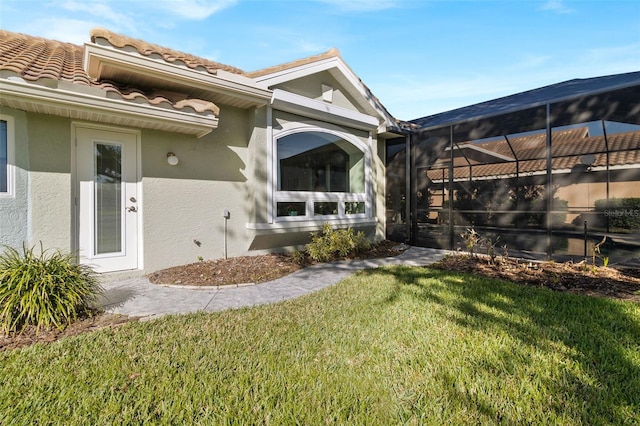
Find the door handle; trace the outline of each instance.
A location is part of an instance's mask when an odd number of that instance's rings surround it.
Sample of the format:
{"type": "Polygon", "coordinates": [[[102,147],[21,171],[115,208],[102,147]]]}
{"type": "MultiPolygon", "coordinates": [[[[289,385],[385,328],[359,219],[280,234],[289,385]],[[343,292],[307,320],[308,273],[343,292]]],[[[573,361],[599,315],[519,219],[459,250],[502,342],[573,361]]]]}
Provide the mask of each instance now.
{"type": "Polygon", "coordinates": [[[137,212],[137,210],[135,206],[131,206],[127,208],[127,211],[130,212],[137,212]]]}

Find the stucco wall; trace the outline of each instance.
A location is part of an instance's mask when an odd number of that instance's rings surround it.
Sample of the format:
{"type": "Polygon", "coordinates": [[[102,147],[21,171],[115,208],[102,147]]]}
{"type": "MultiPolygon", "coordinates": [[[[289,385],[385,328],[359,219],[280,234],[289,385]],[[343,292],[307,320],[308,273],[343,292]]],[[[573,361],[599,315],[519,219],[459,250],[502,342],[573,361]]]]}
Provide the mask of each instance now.
{"type": "Polygon", "coordinates": [[[2,113],[14,118],[15,132],[15,161],[16,165],[15,182],[15,196],[6,198],[0,198],[0,208],[2,219],[0,227],[0,242],[19,249],[25,243],[28,247],[42,244],[44,249],[60,249],[64,251],[72,250],[72,230],[70,216],[71,209],[70,198],[70,169],[71,165],[70,124],[68,119],[22,112],[3,108],[2,113]]]}
{"type": "Polygon", "coordinates": [[[342,87],[329,72],[325,71],[320,73],[311,75],[274,86],[274,88],[279,88],[303,96],[313,99],[323,101],[322,85],[324,84],[333,88],[333,96],[331,104],[344,108],[357,111],[356,103],[352,97],[344,91],[342,87]]]}
{"type": "Polygon", "coordinates": [[[144,269],[148,271],[196,261],[201,257],[205,259],[222,258],[225,254],[225,223],[227,236],[226,253],[229,257],[246,254],[249,247],[246,225],[252,212],[253,198],[249,191],[253,169],[250,160],[248,147],[252,132],[253,112],[222,107],[219,128],[205,137],[198,139],[188,136],[152,131],[142,131],[142,199],[144,258],[144,269]],[[169,166],[166,161],[167,152],[174,152],[180,160],[178,166],[169,166]],[[230,219],[224,220],[223,213],[225,209],[230,211],[230,219]]]}
{"type": "Polygon", "coordinates": [[[30,244],[28,220],[28,194],[29,190],[28,181],[28,142],[26,114],[21,111],[5,108],[0,108],[0,114],[12,120],[7,120],[13,128],[15,137],[14,152],[15,173],[14,190],[13,195],[0,196],[0,252],[5,245],[21,250],[23,243],[30,244]]]}
{"type": "MultiPolygon", "coordinates": [[[[140,151],[141,197],[138,204],[142,217],[141,243],[143,248],[143,263],[145,272],[206,259],[255,254],[305,244],[309,238],[309,231],[282,230],[271,232],[248,229],[246,224],[265,221],[269,201],[267,179],[268,160],[267,107],[245,110],[222,106],[219,128],[199,139],[191,136],[142,129],[140,151]],[[180,159],[178,166],[169,166],[166,161],[167,152],[174,152],[180,159]],[[230,210],[230,218],[225,220],[222,213],[230,210]]],[[[75,249],[75,213],[72,197],[72,119],[2,109],[2,114],[14,117],[15,131],[16,188],[15,197],[0,199],[2,242],[18,248],[25,242],[29,245],[38,244],[41,240],[45,249],[57,248],[67,251],[75,249]]],[[[383,187],[382,163],[378,154],[379,144],[374,139],[372,149],[373,193],[383,187]]],[[[289,114],[277,114],[276,129],[285,122],[311,121],[289,114]]],[[[383,218],[378,216],[378,224],[364,229],[370,236],[383,234],[383,218]]],[[[384,194],[376,194],[374,203],[377,216],[384,211],[384,194]]],[[[363,143],[368,143],[368,133],[361,131],[353,131],[363,143]]]]}
{"type": "Polygon", "coordinates": [[[65,251],[73,250],[75,245],[72,236],[71,183],[71,123],[69,119],[44,115],[28,114],[29,139],[30,193],[30,210],[31,238],[32,242],[42,241],[45,248],[58,248],[65,251]]]}

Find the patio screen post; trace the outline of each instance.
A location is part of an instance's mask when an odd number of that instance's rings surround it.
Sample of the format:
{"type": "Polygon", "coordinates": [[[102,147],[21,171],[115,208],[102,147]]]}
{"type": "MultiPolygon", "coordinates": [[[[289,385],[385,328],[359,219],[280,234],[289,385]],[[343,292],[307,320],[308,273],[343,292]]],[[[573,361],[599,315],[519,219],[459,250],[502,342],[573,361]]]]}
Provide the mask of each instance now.
{"type": "MultiPolygon", "coordinates": [[[[610,208],[610,174],[611,176],[610,167],[610,150],[608,141],[608,137],[606,129],[605,121],[603,118],[601,121],[606,151],[606,198],[606,210],[608,211],[610,208]]],[[[605,215],[606,221],[606,229],[607,235],[610,231],[610,220],[609,215],[605,215]]]]}
{"type": "Polygon", "coordinates": [[[409,177],[407,185],[408,190],[406,194],[406,204],[410,205],[409,211],[410,215],[406,217],[410,231],[409,235],[411,244],[417,244],[418,238],[418,230],[416,218],[417,200],[414,194],[414,189],[416,186],[414,182],[417,179],[416,164],[415,164],[417,145],[413,135],[410,139],[410,148],[409,146],[410,155],[408,161],[410,165],[407,172],[408,177],[409,177]]]}
{"type": "Polygon", "coordinates": [[[415,243],[416,239],[412,233],[411,224],[412,205],[411,187],[412,171],[411,140],[412,139],[410,134],[406,134],[405,137],[405,188],[405,234],[408,243],[415,243]]]}
{"type": "Polygon", "coordinates": [[[550,103],[546,103],[546,192],[545,190],[546,197],[546,235],[547,255],[548,259],[551,259],[552,253],[552,245],[551,241],[552,225],[553,195],[552,186],[552,139],[551,126],[550,103]]]}
{"type": "Polygon", "coordinates": [[[454,170],[453,166],[454,158],[453,125],[451,125],[449,134],[450,142],[449,140],[450,150],[449,175],[449,201],[448,205],[449,229],[449,249],[454,251],[454,226],[453,203],[453,187],[454,175],[453,177],[454,170]]]}

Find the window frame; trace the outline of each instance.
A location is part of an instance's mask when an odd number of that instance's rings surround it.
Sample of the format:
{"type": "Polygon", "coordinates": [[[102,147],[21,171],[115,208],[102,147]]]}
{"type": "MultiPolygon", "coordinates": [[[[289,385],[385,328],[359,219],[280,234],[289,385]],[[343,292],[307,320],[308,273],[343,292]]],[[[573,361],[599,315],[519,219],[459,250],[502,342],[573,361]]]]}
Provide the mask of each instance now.
{"type": "Polygon", "coordinates": [[[364,221],[369,220],[373,217],[372,184],[372,174],[371,135],[368,136],[368,144],[361,141],[359,137],[341,128],[332,129],[316,126],[299,126],[274,133],[271,142],[272,166],[272,193],[270,223],[289,224],[295,225],[304,222],[319,223],[349,221],[364,221]],[[278,141],[287,136],[302,133],[325,133],[338,137],[351,144],[363,154],[364,166],[364,192],[329,192],[307,191],[282,191],[278,189],[280,173],[278,161],[278,141]],[[278,203],[300,203],[304,202],[306,207],[304,215],[299,214],[295,216],[278,216],[278,203]],[[337,202],[337,214],[314,215],[314,203],[330,203],[337,202]],[[351,202],[362,202],[365,206],[365,213],[355,213],[347,214],[345,204],[351,202]]]}
{"type": "Polygon", "coordinates": [[[6,115],[0,114],[0,121],[6,122],[7,155],[7,166],[6,170],[7,188],[7,192],[0,192],[0,198],[13,198],[15,195],[15,135],[14,118],[6,115]]]}

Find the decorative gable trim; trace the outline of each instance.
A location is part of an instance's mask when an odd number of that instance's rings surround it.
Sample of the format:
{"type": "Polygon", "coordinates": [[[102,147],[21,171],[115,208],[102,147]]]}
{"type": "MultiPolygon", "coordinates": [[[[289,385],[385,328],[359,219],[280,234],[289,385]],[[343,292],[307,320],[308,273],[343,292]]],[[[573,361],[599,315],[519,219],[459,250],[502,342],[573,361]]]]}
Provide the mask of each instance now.
{"type": "Polygon", "coordinates": [[[381,117],[378,133],[384,133],[389,128],[396,128],[397,124],[395,119],[391,116],[359,78],[340,57],[335,49],[318,57],[322,58],[315,61],[297,61],[287,66],[276,67],[267,74],[261,71],[247,74],[255,80],[258,86],[267,89],[290,81],[326,71],[330,73],[342,87],[357,103],[366,115],[381,117]]]}
{"type": "Polygon", "coordinates": [[[279,89],[274,89],[271,103],[274,109],[292,113],[318,120],[333,123],[342,126],[363,130],[370,131],[378,127],[378,118],[365,114],[295,94],[279,89]]]}

